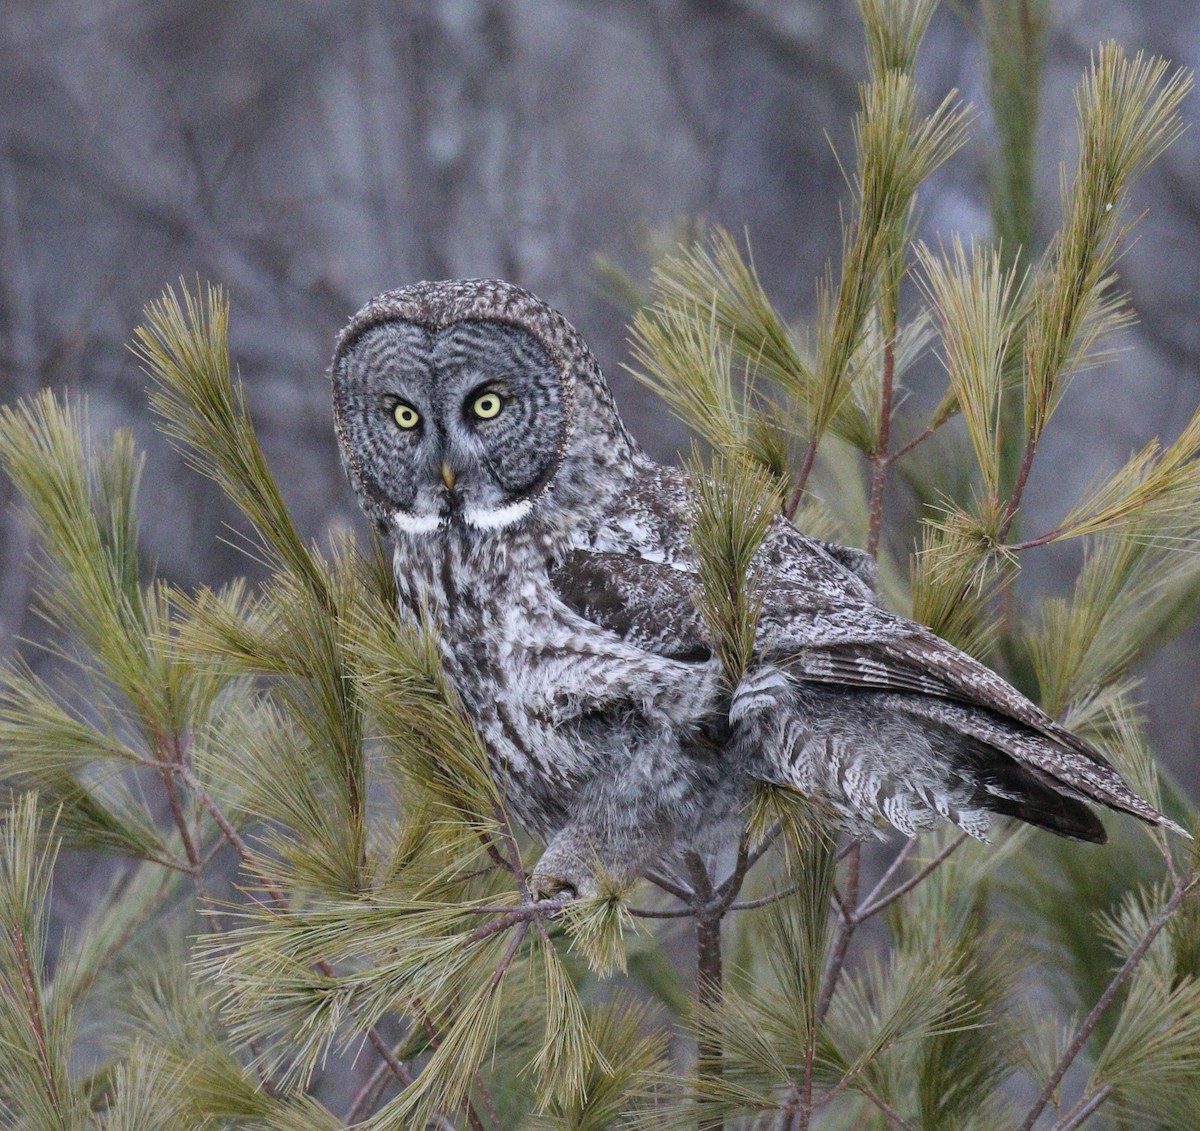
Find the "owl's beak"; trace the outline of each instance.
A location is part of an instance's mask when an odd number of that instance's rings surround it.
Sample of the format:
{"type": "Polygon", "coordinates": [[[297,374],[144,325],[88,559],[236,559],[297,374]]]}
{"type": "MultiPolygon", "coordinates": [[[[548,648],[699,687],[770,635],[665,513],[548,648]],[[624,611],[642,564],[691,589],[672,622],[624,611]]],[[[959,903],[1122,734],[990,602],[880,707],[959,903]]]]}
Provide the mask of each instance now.
{"type": "Polygon", "coordinates": [[[456,482],[456,474],[454,470],[446,461],[441,464],[441,476],[448,490],[453,490],[456,482]]]}

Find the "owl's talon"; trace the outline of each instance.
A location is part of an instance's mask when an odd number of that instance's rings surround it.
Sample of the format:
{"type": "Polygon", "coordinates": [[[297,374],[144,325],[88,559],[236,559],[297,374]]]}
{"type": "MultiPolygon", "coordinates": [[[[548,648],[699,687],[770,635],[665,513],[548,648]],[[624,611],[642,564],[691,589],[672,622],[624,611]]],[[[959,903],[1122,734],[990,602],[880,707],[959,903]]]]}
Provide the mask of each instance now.
{"type": "Polygon", "coordinates": [[[569,902],[578,898],[578,887],[574,881],[555,876],[539,876],[535,874],[531,883],[532,894],[536,902],[555,901],[569,902]]]}
{"type": "Polygon", "coordinates": [[[552,841],[529,877],[529,887],[535,899],[588,899],[601,893],[598,875],[580,858],[585,855],[592,858],[596,852],[589,846],[585,853],[569,833],[560,833],[552,841]]]}

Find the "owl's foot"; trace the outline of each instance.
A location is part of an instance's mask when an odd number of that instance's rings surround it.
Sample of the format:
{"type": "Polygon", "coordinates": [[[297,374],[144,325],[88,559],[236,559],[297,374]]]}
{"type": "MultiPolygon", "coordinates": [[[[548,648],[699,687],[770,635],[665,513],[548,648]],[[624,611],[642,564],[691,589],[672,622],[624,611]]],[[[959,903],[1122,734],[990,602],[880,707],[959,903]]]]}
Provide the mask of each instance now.
{"type": "Polygon", "coordinates": [[[531,893],[536,901],[556,900],[561,901],[569,901],[581,898],[589,898],[599,893],[599,886],[590,881],[590,877],[557,874],[558,870],[542,870],[540,863],[530,878],[531,893]]]}
{"type": "Polygon", "coordinates": [[[602,860],[595,844],[589,835],[569,826],[557,834],[551,841],[535,868],[529,881],[534,898],[539,900],[560,898],[577,899],[595,898],[612,891],[635,878],[636,873],[626,876],[624,868],[614,868],[611,860],[602,860]]]}
{"type": "Polygon", "coordinates": [[[578,859],[561,852],[552,853],[549,848],[536,866],[530,878],[531,893],[536,900],[592,898],[600,894],[601,886],[594,870],[578,859]]]}

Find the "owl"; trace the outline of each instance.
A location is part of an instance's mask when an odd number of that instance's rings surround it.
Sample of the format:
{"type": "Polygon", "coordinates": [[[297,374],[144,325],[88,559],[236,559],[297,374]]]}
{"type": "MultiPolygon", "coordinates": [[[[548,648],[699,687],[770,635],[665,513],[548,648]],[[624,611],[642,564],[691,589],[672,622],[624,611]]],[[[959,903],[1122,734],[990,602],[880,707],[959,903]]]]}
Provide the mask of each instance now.
{"type": "Polygon", "coordinates": [[[348,475],[366,515],[392,542],[401,616],[434,619],[446,670],[486,744],[493,771],[515,816],[547,845],[532,877],[537,896],[589,896],[632,881],[647,868],[690,848],[709,852],[732,830],[756,782],[786,786],[816,800],[831,819],[858,837],[894,827],[909,835],[945,820],[982,839],[997,814],[1014,817],[1064,836],[1102,843],[1105,829],[1085,802],[1095,802],[1159,825],[1178,827],[1132,791],[1102,755],[977,661],[921,625],[882,609],[875,600],[871,559],[859,551],[807,537],[781,516],[774,517],[758,555],[765,587],[753,661],[736,687],[728,687],[697,600],[699,585],[691,529],[694,502],[685,473],[649,459],[628,434],[590,349],[566,319],[527,291],[499,280],[423,282],[380,295],[355,315],[338,339],[331,370],[337,435],[348,475]]]}

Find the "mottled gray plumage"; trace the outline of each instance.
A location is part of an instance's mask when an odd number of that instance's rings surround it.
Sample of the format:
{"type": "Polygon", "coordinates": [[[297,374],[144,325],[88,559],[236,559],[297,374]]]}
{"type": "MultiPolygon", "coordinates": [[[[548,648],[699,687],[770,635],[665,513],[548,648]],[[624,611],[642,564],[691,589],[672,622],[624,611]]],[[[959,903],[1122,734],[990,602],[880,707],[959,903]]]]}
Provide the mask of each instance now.
{"type": "Polygon", "coordinates": [[[486,741],[494,769],[519,820],[549,843],[535,874],[538,891],[595,892],[601,874],[626,882],[665,853],[719,839],[756,780],[785,784],[818,798],[854,833],[878,832],[887,823],[909,834],[946,819],[981,838],[998,812],[1068,835],[1101,842],[1105,833],[1085,799],[1164,825],[1168,820],[1129,789],[1105,759],[987,668],[922,627],[876,606],[871,561],[858,551],[810,539],[778,517],[760,550],[767,588],[755,661],[731,695],[724,689],[701,613],[690,529],[692,502],[685,474],[647,459],[625,431],[598,366],[574,328],[531,294],[498,280],[423,283],[381,295],[356,314],[338,341],[332,369],[337,430],[350,478],[369,517],[395,542],[394,568],[406,614],[436,616],[447,669],[486,741]]]}

